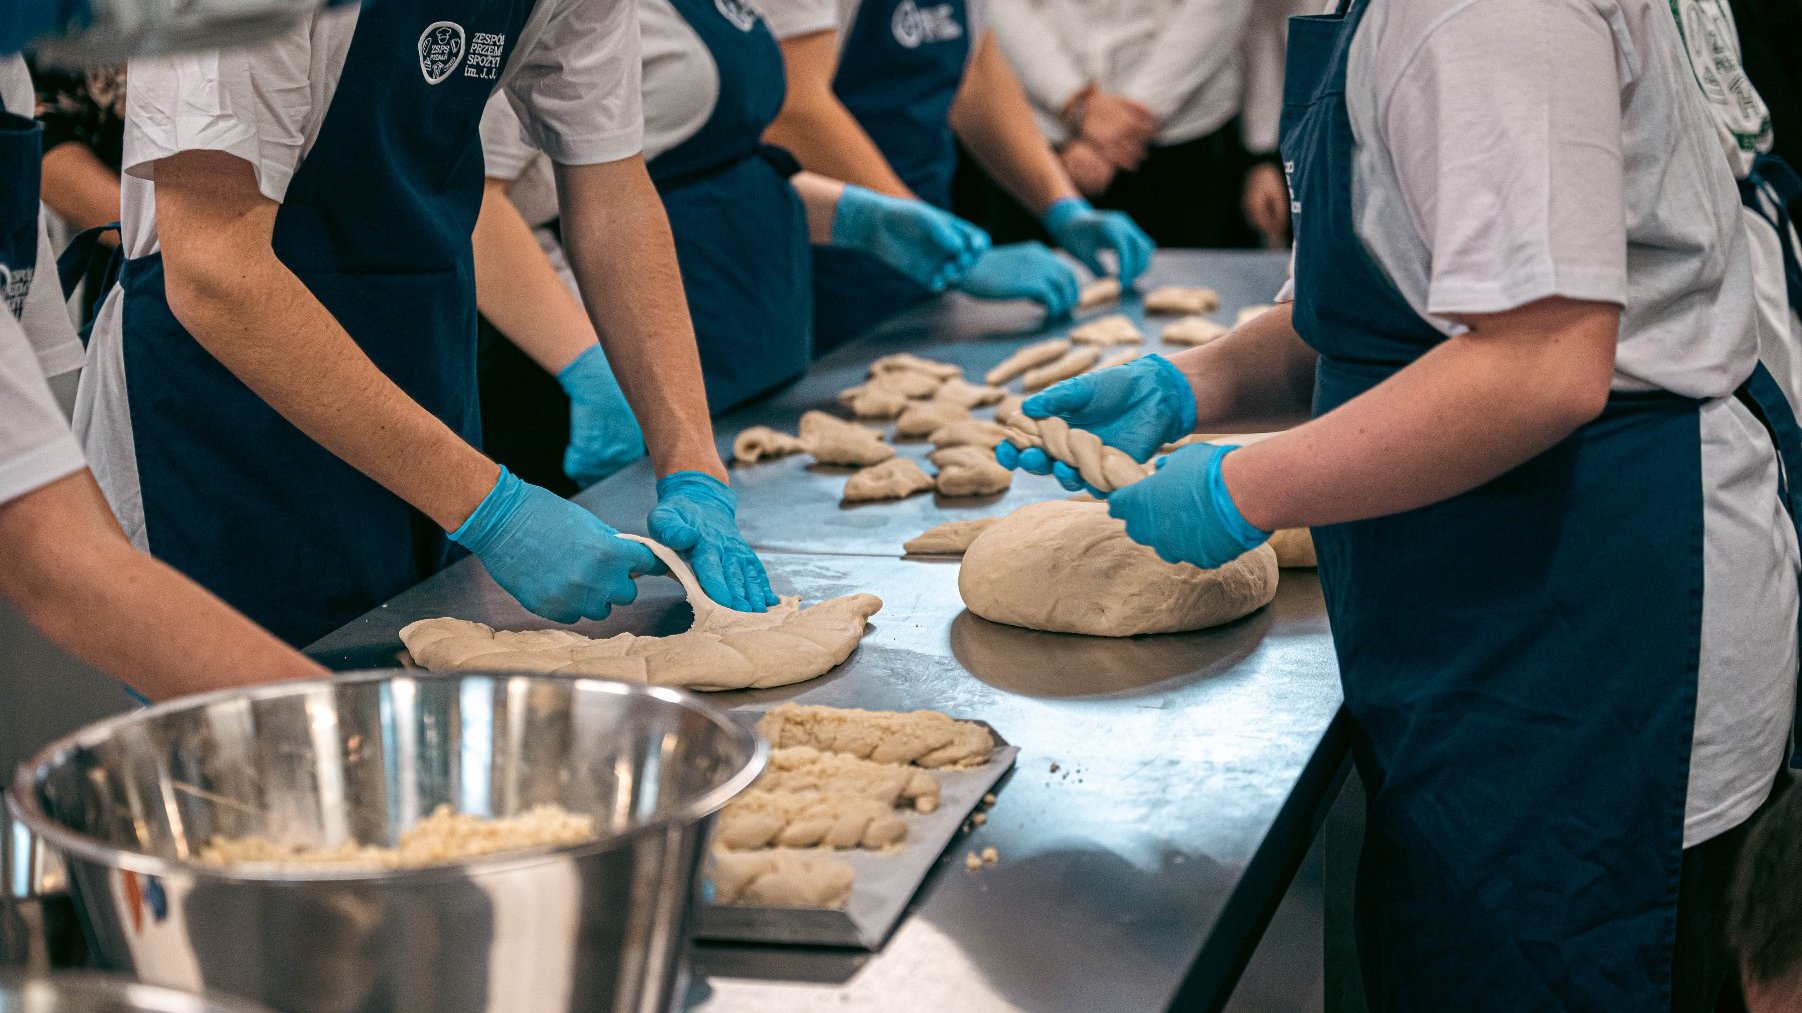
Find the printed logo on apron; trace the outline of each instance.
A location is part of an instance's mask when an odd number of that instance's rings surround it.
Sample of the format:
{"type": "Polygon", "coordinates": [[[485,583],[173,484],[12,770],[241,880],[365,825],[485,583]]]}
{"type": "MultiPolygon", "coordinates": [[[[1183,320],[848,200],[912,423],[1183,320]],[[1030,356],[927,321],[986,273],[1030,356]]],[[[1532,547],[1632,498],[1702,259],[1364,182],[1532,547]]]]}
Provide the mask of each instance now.
{"type": "Polygon", "coordinates": [[[742,32],[750,32],[758,23],[758,13],[742,0],[714,0],[714,5],[723,18],[742,32]]]}
{"type": "Polygon", "coordinates": [[[919,7],[911,0],[903,0],[895,9],[891,22],[894,37],[904,48],[913,49],[925,44],[952,41],[962,37],[965,29],[957,19],[952,3],[943,3],[928,7],[919,7]]]}
{"type": "Polygon", "coordinates": [[[1768,110],[1744,72],[1740,57],[1735,28],[1719,0],[1670,0],[1694,75],[1713,111],[1719,127],[1728,134],[1741,152],[1752,152],[1768,146],[1772,128],[1768,110]]]}
{"type": "Polygon", "coordinates": [[[0,263],[0,296],[15,319],[21,319],[27,295],[30,289],[35,267],[22,267],[11,270],[5,263],[0,263]]]}
{"type": "Polygon", "coordinates": [[[436,85],[447,79],[462,61],[466,46],[464,28],[452,22],[440,21],[429,25],[419,38],[418,51],[422,73],[429,84],[436,85]]]}

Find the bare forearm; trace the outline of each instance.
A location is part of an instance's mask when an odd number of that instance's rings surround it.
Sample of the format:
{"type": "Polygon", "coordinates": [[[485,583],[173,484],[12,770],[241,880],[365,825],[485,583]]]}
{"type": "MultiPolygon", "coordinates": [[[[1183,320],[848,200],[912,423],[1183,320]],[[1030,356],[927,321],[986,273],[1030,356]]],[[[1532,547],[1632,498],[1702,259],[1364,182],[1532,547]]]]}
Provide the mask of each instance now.
{"type": "Polygon", "coordinates": [[[896,197],[911,198],[916,196],[895,172],[878,147],[832,91],[831,82],[836,65],[837,39],[834,32],[822,32],[781,41],[789,89],[783,106],[764,136],[769,142],[789,150],[805,168],[822,175],[896,197]]]}
{"type": "Polygon", "coordinates": [[[1058,159],[1038,130],[1024,90],[991,33],[985,32],[977,42],[977,49],[949,116],[952,127],[966,148],[985,170],[1035,215],[1043,215],[1056,201],[1079,194],[1058,159]]]}
{"type": "Polygon", "coordinates": [[[801,199],[807,222],[810,242],[817,245],[827,245],[831,243],[838,202],[843,193],[845,184],[810,171],[803,171],[792,178],[791,182],[801,199]]]}
{"type": "Polygon", "coordinates": [[[485,187],[483,205],[473,237],[479,309],[489,322],[541,367],[555,376],[597,341],[597,335],[580,302],[557,273],[532,230],[509,199],[503,181],[490,179],[485,187]]]}
{"type": "Polygon", "coordinates": [[[660,476],[683,470],[700,471],[725,480],[726,473],[715,446],[701,366],[667,218],[641,159],[634,158],[604,165],[557,167],[566,245],[588,311],[616,377],[641,426],[655,471],[660,476]]]}
{"type": "MultiPolygon", "coordinates": [[[[118,175],[98,159],[90,149],[78,143],[71,142],[58,145],[43,155],[42,200],[60,217],[78,231],[120,220],[120,181],[118,175]]],[[[110,233],[102,240],[110,245],[116,242],[110,233]]]]}
{"type": "Polygon", "coordinates": [[[1261,315],[1214,342],[1169,356],[1189,379],[1197,404],[1197,432],[1263,432],[1288,428],[1306,420],[1310,414],[1316,353],[1302,341],[1291,324],[1291,308],[1287,303],[1261,315]]]}
{"type": "Polygon", "coordinates": [[[322,675],[324,670],[171,568],[131,547],[110,513],[90,473],[81,471],[0,506],[0,590],[35,627],[64,649],[156,700],[230,686],[322,675]]]}

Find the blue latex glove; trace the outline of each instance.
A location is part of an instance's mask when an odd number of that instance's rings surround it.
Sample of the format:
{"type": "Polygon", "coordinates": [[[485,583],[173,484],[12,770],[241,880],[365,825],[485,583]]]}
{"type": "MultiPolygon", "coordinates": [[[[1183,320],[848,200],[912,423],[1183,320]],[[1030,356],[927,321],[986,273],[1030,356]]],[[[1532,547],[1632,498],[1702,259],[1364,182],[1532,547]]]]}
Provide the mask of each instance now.
{"type": "Polygon", "coordinates": [[[704,590],[716,603],[738,611],[762,613],[780,601],[771,589],[764,567],[738,530],[735,514],[737,499],[732,489],[714,477],[697,471],[680,471],[657,481],[658,506],[649,514],[648,527],[652,538],[679,552],[688,560],[704,590]]]}
{"type": "Polygon", "coordinates": [[[1034,241],[989,248],[956,285],[962,292],[980,299],[1029,299],[1043,304],[1049,318],[1061,318],[1069,315],[1076,305],[1079,289],[1075,273],[1043,244],[1034,241]]]}
{"type": "Polygon", "coordinates": [[[616,531],[583,508],[540,487],[523,482],[503,467],[495,486],[450,538],[476,554],[496,582],[528,609],[545,618],[564,623],[606,617],[612,606],[631,603],[636,595],[635,576],[662,572],[663,566],[646,546],[619,537],[616,531]]]}
{"type": "Polygon", "coordinates": [[[990,238],[984,230],[923,201],[896,198],[847,183],[837,204],[832,225],[832,245],[865,251],[934,293],[944,290],[964,275],[990,246],[990,238]]]}
{"type": "Polygon", "coordinates": [[[1156,243],[1127,215],[1117,211],[1098,211],[1081,197],[1069,197],[1055,203],[1044,216],[1042,224],[1058,245],[1075,257],[1099,278],[1108,273],[1099,255],[1104,250],[1111,250],[1117,255],[1119,280],[1123,286],[1130,289],[1149,264],[1156,243]]]}
{"type": "Polygon", "coordinates": [[[1219,567],[1266,541],[1271,534],[1250,524],[1239,511],[1225,485],[1220,468],[1225,457],[1237,448],[1195,443],[1157,460],[1158,470],[1149,477],[1114,492],[1109,498],[1109,515],[1125,521],[1128,537],[1152,548],[1168,563],[1186,562],[1205,569],[1219,567]]]}
{"type": "Polygon", "coordinates": [[[646,453],[642,431],[599,345],[587,349],[558,374],[558,381],[570,398],[570,441],[564,456],[564,471],[581,489],[608,477],[646,453]]]}
{"type": "MultiPolygon", "coordinates": [[[[1197,408],[1192,388],[1179,369],[1167,359],[1154,353],[1120,366],[1063,381],[1024,401],[1022,413],[1034,418],[1059,417],[1074,428],[1086,429],[1142,463],[1161,447],[1193,431],[1196,424],[1197,408]]],[[[1042,475],[1051,473],[1070,491],[1090,489],[1073,467],[1052,460],[1041,448],[1020,449],[1005,441],[996,448],[997,461],[1004,466],[1042,475]]]]}

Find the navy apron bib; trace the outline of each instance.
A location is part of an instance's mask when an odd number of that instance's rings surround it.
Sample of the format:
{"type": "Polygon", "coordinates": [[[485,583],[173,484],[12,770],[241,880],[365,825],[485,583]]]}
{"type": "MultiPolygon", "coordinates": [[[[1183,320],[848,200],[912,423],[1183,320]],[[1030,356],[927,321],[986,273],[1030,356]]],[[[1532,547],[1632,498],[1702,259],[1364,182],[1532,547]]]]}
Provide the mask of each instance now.
{"type": "MultiPolygon", "coordinates": [[[[530,13],[530,0],[375,0],[363,5],[335,95],[312,148],[293,177],[274,224],[274,250],[387,376],[465,439],[479,443],[475,354],[476,309],[471,237],[484,183],[478,123],[506,53],[530,13]]],[[[431,575],[449,560],[450,544],[438,526],[285,421],[189,336],[167,306],[160,254],[124,263],[123,352],[149,549],[294,645],[308,643],[431,575]]]]}
{"type": "MultiPolygon", "coordinates": [[[[1612,395],[1602,416],[1528,463],[1470,492],[1406,514],[1315,529],[1319,560],[1353,734],[1354,755],[1369,792],[1368,821],[1356,899],[1357,936],[1372,1008],[1385,1011],[1668,1010],[1701,629],[1703,509],[1698,401],[1654,393],[1612,395]]],[[[1319,354],[1314,412],[1328,412],[1401,370],[1444,338],[1409,306],[1356,237],[1350,189],[1354,142],[1344,97],[1347,54],[1367,3],[1355,0],[1346,13],[1291,21],[1281,145],[1297,206],[1295,328],[1319,354]]]]}
{"type": "Polygon", "coordinates": [[[42,126],[34,120],[8,111],[0,103],[0,308],[19,320],[37,265],[39,230],[39,201],[42,149],[42,126]]]}
{"type": "Polygon", "coordinates": [[[790,155],[760,142],[785,98],[785,75],[779,46],[757,12],[740,0],[670,0],[674,8],[704,42],[718,69],[718,100],[710,116],[695,135],[650,161],[648,167],[670,219],[679,265],[700,352],[709,406],[716,415],[801,375],[812,358],[812,273],[805,212],[788,178],[799,170],[790,155]]]}
{"type": "MultiPolygon", "coordinates": [[[[964,76],[973,43],[965,0],[863,0],[846,35],[833,84],[835,94],[869,135],[900,178],[918,197],[948,211],[957,155],[948,115],[964,76]]],[[[931,295],[930,291],[864,252],[820,246],[815,251],[815,345],[821,355],[931,295]]]]}

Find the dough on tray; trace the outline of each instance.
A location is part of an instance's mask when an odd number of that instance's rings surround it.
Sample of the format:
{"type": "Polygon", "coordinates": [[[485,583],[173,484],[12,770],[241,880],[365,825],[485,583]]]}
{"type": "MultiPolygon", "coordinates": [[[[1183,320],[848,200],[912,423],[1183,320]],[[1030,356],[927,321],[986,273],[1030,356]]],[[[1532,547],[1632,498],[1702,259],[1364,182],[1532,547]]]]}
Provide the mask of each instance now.
{"type": "Polygon", "coordinates": [[[992,450],[968,445],[937,450],[930,455],[930,460],[937,469],[936,488],[940,495],[948,497],[968,497],[996,495],[1011,487],[1013,472],[999,465],[992,450]]]}
{"type": "Polygon", "coordinates": [[[806,447],[801,439],[766,426],[752,426],[740,432],[735,438],[733,444],[733,459],[740,463],[754,463],[761,460],[780,457],[804,451],[806,447]]]}
{"type": "Polygon", "coordinates": [[[1140,358],[1149,353],[1139,348],[1128,348],[1110,354],[1101,360],[1096,368],[1098,371],[1126,364],[1140,358]]]}
{"type": "Polygon", "coordinates": [[[1268,542],[1275,552],[1280,567],[1305,569],[1317,567],[1317,559],[1310,528],[1294,528],[1276,530],[1268,542]]]}
{"type": "Polygon", "coordinates": [[[741,613],[722,607],[707,597],[689,567],[674,551],[642,537],[621,535],[649,546],[683,586],[696,617],[690,631],[665,638],[624,633],[598,641],[567,630],[497,631],[484,624],[453,618],[419,620],[401,629],[400,636],[415,662],[429,670],[584,675],[709,691],[781,686],[816,678],[846,660],[864,636],[866,621],[883,607],[880,599],[864,593],[841,597],[802,609],[797,598],[787,597],[766,613],[741,613]]]}
{"type": "Polygon", "coordinates": [[[990,405],[997,403],[1006,397],[1006,391],[998,386],[982,384],[973,384],[959,377],[947,381],[934,393],[932,401],[954,404],[967,409],[990,405]]]}
{"type": "Polygon", "coordinates": [[[1071,342],[1064,338],[1054,338],[1023,346],[984,375],[984,382],[989,385],[999,385],[1004,384],[1034,368],[1054,361],[1070,350],[1071,342]]]}
{"type": "Polygon", "coordinates": [[[771,847],[798,848],[822,847],[837,850],[861,848],[877,850],[900,843],[907,835],[907,825],[895,812],[893,806],[855,794],[812,791],[791,792],[765,791],[754,787],[731,801],[720,813],[714,839],[717,847],[730,851],[751,851],[771,847]]]}
{"type": "Polygon", "coordinates": [[[911,458],[895,458],[879,464],[862,469],[848,478],[843,491],[843,501],[847,503],[871,502],[902,499],[934,488],[936,482],[911,458]]]}
{"type": "Polygon", "coordinates": [[[1159,286],[1147,294],[1144,301],[1145,311],[1156,314],[1179,314],[1188,315],[1212,313],[1221,306],[1219,294],[1209,287],[1159,286]]]}
{"type": "Polygon", "coordinates": [[[908,370],[894,370],[873,375],[867,382],[867,386],[888,390],[911,399],[919,399],[928,398],[938,390],[945,382],[944,378],[931,373],[908,370]]]}
{"type": "Polygon", "coordinates": [[[822,750],[808,745],[779,745],[772,749],[768,765],[753,787],[759,790],[777,792],[816,792],[850,795],[873,800],[891,808],[905,805],[920,813],[931,813],[937,809],[940,798],[940,784],[933,775],[924,770],[904,765],[905,761],[888,762],[868,759],[846,752],[822,750]]]}
{"type": "Polygon", "coordinates": [[[1016,411],[1001,420],[1009,429],[1009,442],[1022,449],[1040,447],[1051,457],[1076,469],[1090,486],[1103,492],[1111,492],[1142,479],[1155,466],[1138,463],[1123,451],[1103,443],[1100,438],[1090,431],[1072,428],[1060,418],[1035,419],[1016,411]]]}
{"type": "Polygon", "coordinates": [[[1164,328],[1161,335],[1162,341],[1168,344],[1199,345],[1208,343],[1228,333],[1230,329],[1201,315],[1191,315],[1178,320],[1164,328]]]}
{"type": "Polygon", "coordinates": [[[741,853],[716,852],[711,863],[710,878],[714,888],[714,903],[737,906],[838,909],[847,905],[855,880],[855,869],[843,859],[811,853],[777,850],[741,853]]]}
{"type": "Polygon", "coordinates": [[[987,517],[947,522],[933,527],[905,543],[903,547],[906,554],[925,556],[961,556],[977,535],[1000,520],[1000,518],[987,517]]]}
{"type": "Polygon", "coordinates": [[[758,722],[757,730],[778,752],[800,747],[872,761],[879,764],[906,764],[935,769],[965,769],[987,763],[996,743],[985,725],[958,720],[938,711],[891,712],[785,703],[768,710],[758,722]]]}
{"type": "Polygon", "coordinates": [[[903,352],[883,356],[874,361],[868,372],[873,377],[894,372],[914,372],[923,373],[945,381],[963,376],[962,368],[954,364],[919,356],[912,353],[903,352]]]}
{"type": "Polygon", "coordinates": [[[1088,322],[1070,329],[1069,338],[1079,344],[1104,346],[1141,343],[1145,338],[1130,318],[1122,314],[1112,314],[1088,322]]]}
{"type": "Polygon", "coordinates": [[[1094,346],[1082,346],[1070,350],[1057,360],[1044,366],[1029,370],[1025,374],[1023,382],[1027,391],[1034,391],[1085,372],[1094,366],[1101,356],[1101,348],[1094,346]]]}
{"type": "Polygon", "coordinates": [[[885,443],[880,432],[839,418],[822,411],[812,410],[801,416],[799,427],[800,439],[819,464],[862,467],[879,463],[894,457],[895,449],[885,443]]]}
{"type": "Polygon", "coordinates": [[[953,423],[971,420],[971,414],[968,409],[953,403],[933,400],[913,403],[907,407],[896,421],[896,434],[898,438],[924,438],[937,429],[953,423]]]}
{"type": "Polygon", "coordinates": [[[851,410],[855,417],[870,419],[892,419],[901,414],[912,402],[909,397],[890,388],[869,382],[841,391],[837,400],[851,410]]]}
{"type": "Polygon", "coordinates": [[[1242,326],[1249,321],[1275,308],[1276,306],[1265,304],[1242,307],[1237,313],[1235,318],[1234,327],[1242,326]]]}
{"type": "Polygon", "coordinates": [[[995,421],[974,419],[951,423],[933,431],[928,437],[936,450],[959,446],[973,446],[992,449],[1005,440],[1007,433],[1006,427],[995,421]]]}
{"type": "Polygon", "coordinates": [[[1123,294],[1123,288],[1118,277],[1108,277],[1094,280],[1082,286],[1079,291],[1079,297],[1076,307],[1076,312],[1083,312],[1095,309],[1117,302],[1123,294]]]}
{"type": "Polygon", "coordinates": [[[1109,516],[1106,504],[1053,501],[1023,507],[979,535],[966,551],[959,573],[959,590],[969,611],[990,621],[1037,630],[1115,637],[1194,630],[1230,622],[1265,606],[1275,595],[1278,579],[1276,553],[1265,544],[1214,570],[1164,562],[1155,551],[1128,538],[1124,523],[1109,516]]]}

